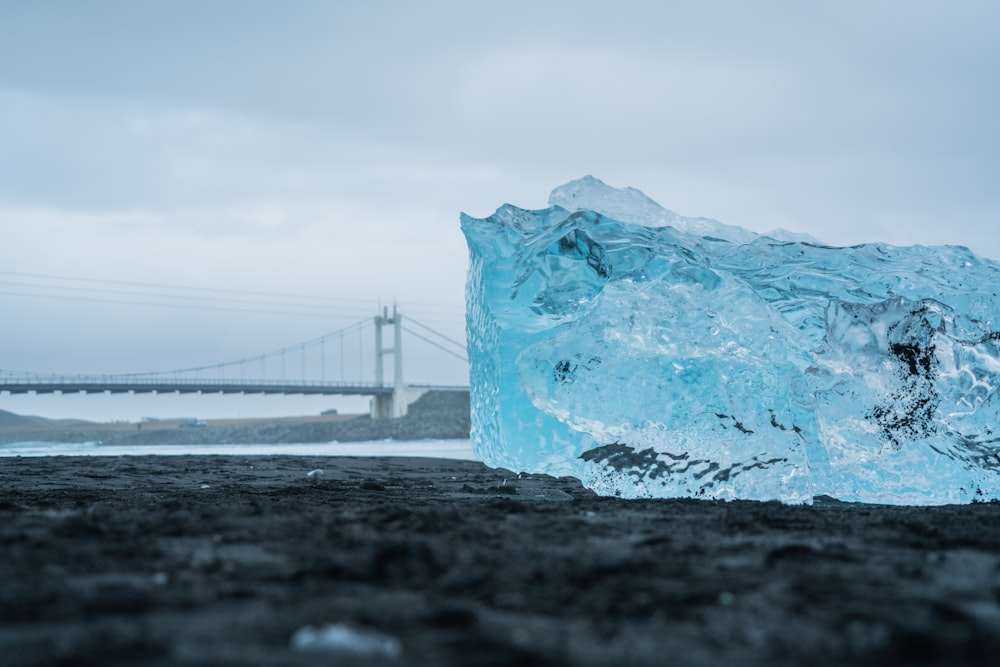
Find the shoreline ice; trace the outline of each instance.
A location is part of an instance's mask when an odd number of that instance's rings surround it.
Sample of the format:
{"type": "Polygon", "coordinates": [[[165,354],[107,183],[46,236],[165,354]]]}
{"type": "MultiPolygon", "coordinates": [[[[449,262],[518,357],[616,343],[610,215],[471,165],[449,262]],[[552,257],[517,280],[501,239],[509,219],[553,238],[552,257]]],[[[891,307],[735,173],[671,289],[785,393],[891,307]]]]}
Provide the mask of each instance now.
{"type": "Polygon", "coordinates": [[[531,211],[504,204],[488,219],[460,218],[470,249],[467,314],[472,394],[472,447],[486,464],[525,472],[573,475],[602,494],[626,497],[695,497],[809,502],[821,494],[848,501],[912,504],[962,503],[1000,499],[1000,266],[960,246],[894,247],[881,242],[837,249],[784,231],[769,237],[707,219],[678,216],[632,188],[614,189],[589,176],[555,189],[545,210],[531,211]]]}

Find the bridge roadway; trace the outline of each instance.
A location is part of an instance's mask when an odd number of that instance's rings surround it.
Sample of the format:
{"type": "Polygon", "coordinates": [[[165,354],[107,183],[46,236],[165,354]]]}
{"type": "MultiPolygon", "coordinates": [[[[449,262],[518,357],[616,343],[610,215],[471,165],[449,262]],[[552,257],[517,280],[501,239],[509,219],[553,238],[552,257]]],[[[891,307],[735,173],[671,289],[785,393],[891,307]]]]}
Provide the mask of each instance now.
{"type": "MultiPolygon", "coordinates": [[[[364,382],[333,382],[311,381],[258,380],[138,378],[106,377],[5,378],[0,377],[0,393],[22,394],[27,393],[176,393],[269,394],[311,395],[351,395],[388,396],[393,394],[394,387],[364,382]]],[[[406,385],[416,389],[452,391],[467,391],[469,387],[418,385],[406,385]]]]}

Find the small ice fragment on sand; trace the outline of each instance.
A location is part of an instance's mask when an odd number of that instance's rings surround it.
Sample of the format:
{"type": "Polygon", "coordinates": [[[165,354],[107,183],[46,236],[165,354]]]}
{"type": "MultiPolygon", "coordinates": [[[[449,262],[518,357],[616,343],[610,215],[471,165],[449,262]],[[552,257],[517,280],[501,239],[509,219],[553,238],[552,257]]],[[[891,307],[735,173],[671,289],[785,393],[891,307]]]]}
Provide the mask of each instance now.
{"type": "Polygon", "coordinates": [[[208,484],[202,484],[198,487],[201,489],[208,489],[212,487],[208,484]]]}
{"type": "Polygon", "coordinates": [[[357,657],[388,658],[398,657],[401,652],[401,642],[395,637],[369,629],[355,628],[342,624],[330,624],[318,627],[310,625],[302,627],[292,635],[290,643],[292,650],[349,654],[357,657]]]}
{"type": "Polygon", "coordinates": [[[317,480],[325,475],[325,471],[322,469],[317,468],[317,469],[312,470],[306,474],[306,477],[312,480],[317,480]]]}

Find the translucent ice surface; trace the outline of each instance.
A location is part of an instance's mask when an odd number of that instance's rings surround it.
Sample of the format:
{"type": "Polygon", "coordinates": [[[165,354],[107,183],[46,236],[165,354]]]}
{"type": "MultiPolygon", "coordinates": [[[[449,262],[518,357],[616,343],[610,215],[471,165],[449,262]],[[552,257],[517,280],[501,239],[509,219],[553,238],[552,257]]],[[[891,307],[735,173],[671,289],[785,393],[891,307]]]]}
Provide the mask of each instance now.
{"type": "Polygon", "coordinates": [[[802,503],[825,494],[846,501],[918,504],[961,503],[1000,497],[1000,299],[1000,265],[959,246],[903,248],[874,243],[838,249],[784,230],[762,235],[705,218],[685,218],[665,209],[635,189],[614,189],[588,176],[555,189],[547,209],[533,212],[505,204],[485,220],[461,216],[471,255],[467,294],[474,450],[487,464],[522,471],[577,476],[599,493],[627,497],[695,497],[771,499],[802,503]]]}

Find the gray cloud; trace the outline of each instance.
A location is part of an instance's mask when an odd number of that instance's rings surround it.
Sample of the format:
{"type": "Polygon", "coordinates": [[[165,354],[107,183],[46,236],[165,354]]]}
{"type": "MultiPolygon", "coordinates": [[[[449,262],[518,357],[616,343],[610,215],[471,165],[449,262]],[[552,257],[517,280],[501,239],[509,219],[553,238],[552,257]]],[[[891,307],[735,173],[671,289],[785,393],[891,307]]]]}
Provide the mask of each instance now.
{"type": "MultiPolygon", "coordinates": [[[[456,223],[459,210],[485,216],[503,202],[541,208],[553,186],[590,172],[616,186],[635,185],[669,208],[763,231],[782,226],[833,242],[958,243],[1000,258],[997,113],[998,93],[992,82],[1000,48],[993,34],[1000,12],[994,2],[688,3],[514,2],[402,2],[100,2],[7,3],[0,13],[0,270],[109,279],[355,297],[367,302],[431,303],[452,308],[441,324],[458,337],[466,254],[456,223]]],[[[171,310],[0,295],[0,306],[19,327],[5,333],[0,367],[130,369],[151,353],[164,362],[290,343],[323,332],[308,318],[171,310]]]]}

